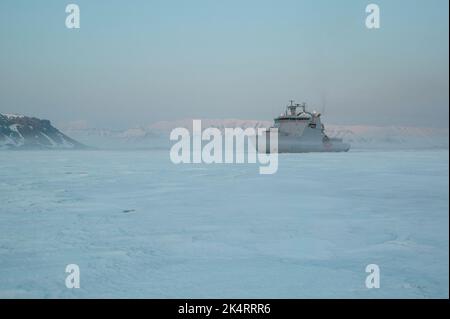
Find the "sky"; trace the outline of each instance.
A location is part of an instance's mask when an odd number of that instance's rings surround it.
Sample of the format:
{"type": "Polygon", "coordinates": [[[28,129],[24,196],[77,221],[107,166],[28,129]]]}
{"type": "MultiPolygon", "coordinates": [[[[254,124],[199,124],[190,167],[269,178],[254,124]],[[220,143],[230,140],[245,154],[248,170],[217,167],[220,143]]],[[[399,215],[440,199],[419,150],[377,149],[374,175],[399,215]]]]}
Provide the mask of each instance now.
{"type": "Polygon", "coordinates": [[[24,114],[49,119],[58,124],[84,120],[92,127],[121,129],[166,120],[189,118],[228,118],[270,120],[282,112],[290,99],[308,103],[311,108],[323,113],[325,123],[338,124],[429,126],[448,127],[449,107],[449,83],[448,0],[442,0],[302,0],[159,0],[136,0],[130,1],[108,0],[0,0],[0,112],[24,114]],[[65,8],[68,3],[79,4],[81,16],[81,29],[68,29],[65,25],[66,15],[65,8]],[[366,29],[366,7],[371,2],[380,6],[380,29],[366,29]]]}

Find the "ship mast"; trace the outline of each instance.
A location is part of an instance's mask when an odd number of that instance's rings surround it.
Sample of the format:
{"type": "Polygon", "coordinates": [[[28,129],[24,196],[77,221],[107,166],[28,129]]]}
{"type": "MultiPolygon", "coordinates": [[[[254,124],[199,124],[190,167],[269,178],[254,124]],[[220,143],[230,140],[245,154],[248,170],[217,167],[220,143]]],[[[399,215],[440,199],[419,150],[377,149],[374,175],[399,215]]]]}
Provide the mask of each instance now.
{"type": "Polygon", "coordinates": [[[289,114],[287,115],[291,115],[295,116],[296,114],[296,109],[298,104],[294,105],[294,100],[290,100],[290,105],[286,108],[289,110],[289,114]]]}

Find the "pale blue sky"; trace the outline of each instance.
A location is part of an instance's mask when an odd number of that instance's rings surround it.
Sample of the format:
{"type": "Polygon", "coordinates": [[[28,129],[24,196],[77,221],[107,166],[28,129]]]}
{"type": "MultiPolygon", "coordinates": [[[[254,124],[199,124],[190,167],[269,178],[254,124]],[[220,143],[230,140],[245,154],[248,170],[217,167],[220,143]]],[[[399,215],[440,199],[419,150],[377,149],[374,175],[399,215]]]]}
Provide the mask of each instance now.
{"type": "Polygon", "coordinates": [[[46,1],[0,0],[0,112],[17,112],[47,118],[60,123],[76,120],[87,120],[91,126],[122,128],[176,118],[235,118],[269,120],[282,111],[289,98],[308,102],[321,112],[325,100],[325,122],[337,124],[413,125],[448,127],[449,96],[448,67],[448,0],[387,0],[381,1],[337,0],[252,0],[126,1],[112,0],[46,1]],[[365,26],[365,6],[373,1],[381,7],[381,30],[368,30],[365,26]],[[65,5],[76,2],[81,8],[81,30],[70,30],[65,27],[65,5]]]}

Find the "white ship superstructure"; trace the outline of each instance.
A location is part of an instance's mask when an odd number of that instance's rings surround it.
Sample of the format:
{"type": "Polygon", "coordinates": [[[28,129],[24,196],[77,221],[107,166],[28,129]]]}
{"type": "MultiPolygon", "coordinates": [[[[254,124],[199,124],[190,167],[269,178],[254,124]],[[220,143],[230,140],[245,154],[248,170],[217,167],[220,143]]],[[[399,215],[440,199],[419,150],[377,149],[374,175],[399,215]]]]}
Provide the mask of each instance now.
{"type": "Polygon", "coordinates": [[[321,121],[321,114],[317,112],[308,112],[306,109],[306,103],[298,104],[294,104],[294,101],[291,101],[290,105],[287,106],[286,111],[274,120],[274,128],[278,128],[278,153],[285,153],[318,152],[345,152],[350,149],[350,145],[346,143],[341,139],[328,137],[325,133],[325,128],[321,121]]]}

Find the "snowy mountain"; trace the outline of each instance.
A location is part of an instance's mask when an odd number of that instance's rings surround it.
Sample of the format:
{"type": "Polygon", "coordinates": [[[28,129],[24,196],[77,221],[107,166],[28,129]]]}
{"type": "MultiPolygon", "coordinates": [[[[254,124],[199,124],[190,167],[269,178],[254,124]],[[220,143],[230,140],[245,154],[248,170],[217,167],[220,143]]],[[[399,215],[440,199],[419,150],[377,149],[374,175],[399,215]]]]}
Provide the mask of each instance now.
{"type": "MultiPolygon", "coordinates": [[[[325,125],[325,131],[331,137],[340,137],[352,145],[352,149],[414,149],[449,148],[449,128],[410,127],[404,126],[381,126],[359,125],[325,125]]],[[[172,121],[161,121],[149,125],[122,130],[112,130],[73,126],[64,126],[63,131],[81,142],[103,148],[166,148],[170,147],[169,135],[173,128],[184,127],[192,131],[192,118],[172,121]]],[[[272,126],[273,122],[269,121],[231,119],[202,119],[202,128],[213,127],[221,129],[240,127],[244,129],[250,127],[256,128],[272,126]]]]}
{"type": "Polygon", "coordinates": [[[342,138],[347,142],[351,144],[353,149],[362,149],[364,148],[371,149],[449,149],[449,128],[443,128],[418,127],[400,126],[379,126],[357,125],[327,125],[326,132],[329,136],[342,138]]]}
{"type": "Polygon", "coordinates": [[[84,128],[73,127],[69,125],[67,126],[62,126],[62,131],[66,134],[87,145],[97,147],[103,149],[138,149],[142,148],[146,149],[153,148],[151,149],[166,148],[167,143],[164,135],[160,134],[156,134],[148,128],[139,127],[122,130],[82,127],[84,128]]]}
{"type": "MultiPolygon", "coordinates": [[[[147,126],[139,126],[123,130],[103,129],[89,127],[85,124],[81,125],[77,122],[61,125],[63,132],[88,145],[109,149],[166,149],[170,148],[171,143],[169,139],[169,135],[173,128],[182,127],[192,130],[192,119],[182,119],[184,120],[166,121],[162,121],[151,124],[147,126]]],[[[220,129],[241,127],[242,128],[252,127],[256,128],[261,127],[271,127],[271,122],[252,120],[220,119],[202,119],[202,128],[215,127],[220,129]]]]}
{"type": "Polygon", "coordinates": [[[73,149],[84,148],[85,146],[67,136],[51,125],[50,121],[22,115],[8,114],[0,114],[0,150],[5,149],[73,149]]]}

